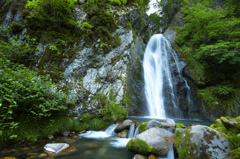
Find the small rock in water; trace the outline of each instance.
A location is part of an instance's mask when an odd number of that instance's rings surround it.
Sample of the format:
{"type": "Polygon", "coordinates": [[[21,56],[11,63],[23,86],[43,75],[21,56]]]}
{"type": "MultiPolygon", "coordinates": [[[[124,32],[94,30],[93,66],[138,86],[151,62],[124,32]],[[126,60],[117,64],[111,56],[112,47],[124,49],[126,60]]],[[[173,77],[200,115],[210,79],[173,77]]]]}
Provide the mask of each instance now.
{"type": "Polygon", "coordinates": [[[86,130],[83,130],[78,133],[80,134],[86,133],[86,130]]]}
{"type": "Polygon", "coordinates": [[[139,154],[137,154],[132,158],[135,159],[147,159],[145,157],[139,154]]]}
{"type": "Polygon", "coordinates": [[[49,135],[46,137],[50,140],[54,139],[54,136],[53,135],[49,135]]]}
{"type": "Polygon", "coordinates": [[[68,136],[71,134],[67,131],[64,131],[63,134],[63,136],[67,137],[68,136]]]}
{"type": "Polygon", "coordinates": [[[125,130],[117,134],[117,137],[123,138],[127,138],[128,134],[128,130],[125,130]]]}
{"type": "Polygon", "coordinates": [[[159,158],[151,154],[148,158],[149,159],[157,159],[159,158]]]}
{"type": "Polygon", "coordinates": [[[126,120],[125,120],[117,126],[114,130],[115,133],[118,133],[124,130],[125,129],[129,129],[129,128],[132,124],[132,120],[128,119],[126,120]]]}
{"type": "Polygon", "coordinates": [[[69,144],[63,143],[52,143],[50,144],[46,144],[44,147],[44,149],[50,152],[56,153],[56,154],[68,148],[69,146],[69,144]]]}

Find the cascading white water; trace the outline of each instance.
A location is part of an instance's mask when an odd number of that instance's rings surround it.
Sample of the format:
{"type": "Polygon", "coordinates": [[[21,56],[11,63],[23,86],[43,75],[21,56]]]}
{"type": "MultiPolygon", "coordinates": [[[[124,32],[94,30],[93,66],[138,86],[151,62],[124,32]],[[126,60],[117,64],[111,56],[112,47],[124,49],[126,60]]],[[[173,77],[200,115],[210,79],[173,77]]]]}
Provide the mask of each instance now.
{"type": "Polygon", "coordinates": [[[137,126],[134,133],[134,136],[132,137],[137,137],[135,136],[139,134],[139,130],[137,126]]]}
{"type": "Polygon", "coordinates": [[[187,89],[190,89],[185,79],[182,77],[178,58],[176,54],[171,47],[170,43],[168,42],[162,34],[156,34],[151,37],[148,43],[145,52],[143,62],[144,75],[145,87],[145,94],[147,101],[147,105],[150,117],[165,118],[167,116],[165,111],[166,107],[172,107],[171,110],[172,117],[182,118],[182,113],[178,106],[178,99],[175,95],[172,76],[170,68],[170,64],[173,64],[180,79],[184,80],[187,89]]]}
{"type": "Polygon", "coordinates": [[[130,139],[134,137],[135,125],[136,124],[132,124],[129,129],[128,135],[128,139],[130,139]]]}

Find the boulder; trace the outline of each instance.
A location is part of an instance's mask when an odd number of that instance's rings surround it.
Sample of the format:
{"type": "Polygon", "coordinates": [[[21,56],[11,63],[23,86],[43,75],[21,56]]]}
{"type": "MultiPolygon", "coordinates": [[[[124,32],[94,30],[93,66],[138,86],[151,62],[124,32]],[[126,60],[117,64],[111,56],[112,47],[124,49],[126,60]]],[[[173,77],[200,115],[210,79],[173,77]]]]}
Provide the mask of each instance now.
{"type": "Polygon", "coordinates": [[[174,120],[168,118],[166,119],[165,119],[161,122],[161,126],[164,128],[175,128],[175,124],[174,120]]]}
{"type": "Polygon", "coordinates": [[[125,130],[117,134],[117,137],[123,138],[127,138],[128,134],[128,130],[125,130]]]}
{"type": "Polygon", "coordinates": [[[146,159],[144,156],[137,154],[132,158],[135,159],[146,159]]]}
{"type": "Polygon", "coordinates": [[[127,148],[132,151],[136,152],[143,155],[149,155],[153,154],[160,157],[166,157],[168,153],[170,145],[174,143],[175,139],[175,135],[172,133],[164,129],[160,128],[151,128],[137,135],[136,138],[130,140],[127,144],[127,148]]]}
{"type": "Polygon", "coordinates": [[[132,124],[133,123],[132,120],[128,119],[126,120],[125,120],[118,125],[114,130],[115,133],[117,133],[121,132],[125,129],[129,129],[129,128],[132,124]]]}
{"type": "Polygon", "coordinates": [[[207,126],[200,125],[196,125],[194,126],[188,127],[183,131],[179,131],[179,129],[176,133],[177,138],[176,143],[176,148],[179,154],[179,158],[189,158],[200,159],[204,158],[213,159],[221,159],[225,157],[226,157],[229,152],[229,144],[228,140],[227,140],[221,136],[221,133],[207,126]]]}
{"type": "Polygon", "coordinates": [[[161,123],[161,122],[154,120],[150,120],[147,125],[148,129],[155,127],[159,127],[160,128],[162,124],[161,123]]]}

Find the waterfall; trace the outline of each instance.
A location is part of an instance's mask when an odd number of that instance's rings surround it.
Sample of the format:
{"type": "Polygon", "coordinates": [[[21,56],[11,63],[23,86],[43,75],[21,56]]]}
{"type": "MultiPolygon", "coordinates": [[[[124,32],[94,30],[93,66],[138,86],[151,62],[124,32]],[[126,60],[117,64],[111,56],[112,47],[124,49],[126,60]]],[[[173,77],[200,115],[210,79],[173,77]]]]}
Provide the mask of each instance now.
{"type": "Polygon", "coordinates": [[[117,127],[118,123],[114,124],[113,124],[108,127],[105,131],[105,133],[111,136],[115,135],[116,133],[114,131],[115,128],[117,127]]]}
{"type": "Polygon", "coordinates": [[[128,135],[128,139],[130,139],[134,137],[135,125],[136,124],[132,124],[129,129],[128,135]]]}
{"type": "Polygon", "coordinates": [[[134,136],[132,137],[134,137],[139,134],[139,130],[137,126],[134,133],[134,136]]]}
{"type": "MultiPolygon", "coordinates": [[[[171,117],[182,118],[182,113],[178,106],[179,105],[178,100],[176,96],[175,86],[173,83],[173,76],[171,72],[170,68],[176,68],[176,72],[178,77],[174,80],[178,80],[180,79],[184,81],[187,89],[190,90],[190,88],[187,84],[187,81],[183,78],[181,73],[179,61],[177,56],[175,52],[171,47],[170,43],[166,40],[162,34],[156,34],[151,37],[148,43],[145,52],[143,62],[144,75],[145,89],[145,94],[147,101],[147,105],[149,113],[151,117],[165,118],[171,116],[171,117]],[[166,113],[166,109],[168,109],[168,114],[166,113]]],[[[186,100],[190,100],[190,98],[186,100]]]]}

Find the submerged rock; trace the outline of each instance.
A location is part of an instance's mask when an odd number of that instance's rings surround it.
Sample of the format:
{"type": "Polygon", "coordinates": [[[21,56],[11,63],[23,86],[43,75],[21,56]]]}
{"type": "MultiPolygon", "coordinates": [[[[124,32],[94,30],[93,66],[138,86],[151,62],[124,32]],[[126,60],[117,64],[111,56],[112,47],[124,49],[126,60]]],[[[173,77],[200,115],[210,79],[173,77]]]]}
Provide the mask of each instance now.
{"type": "Polygon", "coordinates": [[[129,128],[132,124],[133,123],[132,120],[128,119],[126,120],[125,120],[118,125],[114,130],[115,133],[118,133],[124,130],[125,129],[129,129],[129,128]]]}
{"type": "Polygon", "coordinates": [[[127,138],[128,134],[128,130],[125,130],[117,134],[117,137],[123,138],[127,138]]]}
{"type": "Polygon", "coordinates": [[[188,127],[183,131],[179,131],[175,134],[177,134],[176,147],[180,158],[191,158],[200,159],[204,158],[213,159],[221,159],[225,157],[226,157],[229,152],[229,142],[221,136],[221,133],[207,126],[200,125],[196,125],[194,126],[188,127]]]}
{"type": "Polygon", "coordinates": [[[144,156],[137,154],[132,158],[135,159],[146,159],[144,156]]]}
{"type": "Polygon", "coordinates": [[[132,151],[139,153],[139,154],[148,155],[154,154],[161,157],[166,157],[168,153],[170,145],[174,143],[175,139],[175,135],[172,133],[164,129],[160,128],[151,128],[137,135],[136,138],[130,140],[127,145],[127,148],[132,151]]]}

